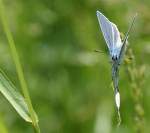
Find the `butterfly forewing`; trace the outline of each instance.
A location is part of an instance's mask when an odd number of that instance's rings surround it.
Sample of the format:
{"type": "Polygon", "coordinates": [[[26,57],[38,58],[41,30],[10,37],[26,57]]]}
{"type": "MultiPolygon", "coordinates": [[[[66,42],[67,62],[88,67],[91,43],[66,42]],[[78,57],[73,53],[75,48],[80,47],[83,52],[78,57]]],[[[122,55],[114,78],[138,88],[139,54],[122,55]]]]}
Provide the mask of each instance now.
{"type": "Polygon", "coordinates": [[[97,16],[102,32],[107,45],[109,49],[110,54],[112,57],[115,56],[119,57],[120,49],[121,51],[122,44],[120,36],[120,34],[116,25],[108,20],[103,14],[98,11],[97,12],[97,16]]]}
{"type": "Polygon", "coordinates": [[[110,51],[111,51],[111,50],[113,46],[113,36],[112,27],[110,22],[103,14],[98,11],[97,12],[97,16],[100,26],[101,29],[105,40],[108,47],[110,51]]]}

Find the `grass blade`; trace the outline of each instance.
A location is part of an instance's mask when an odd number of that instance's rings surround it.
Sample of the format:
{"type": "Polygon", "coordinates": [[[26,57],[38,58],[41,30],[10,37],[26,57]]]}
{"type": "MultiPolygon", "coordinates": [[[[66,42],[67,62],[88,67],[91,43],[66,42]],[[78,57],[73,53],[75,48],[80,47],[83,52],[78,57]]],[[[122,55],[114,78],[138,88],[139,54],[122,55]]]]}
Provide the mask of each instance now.
{"type": "Polygon", "coordinates": [[[24,98],[17,90],[15,87],[5,75],[4,77],[4,73],[3,75],[1,71],[0,74],[0,91],[9,102],[14,108],[17,112],[24,120],[28,122],[32,122],[28,108],[24,98]]]}
{"type": "Polygon", "coordinates": [[[40,133],[40,129],[38,123],[36,119],[37,119],[34,114],[35,114],[32,104],[30,96],[28,90],[27,84],[25,80],[23,71],[19,58],[18,54],[16,49],[14,40],[10,30],[9,29],[7,21],[5,12],[4,7],[2,0],[0,0],[0,15],[2,23],[4,30],[5,33],[8,41],[12,57],[15,64],[16,69],[20,83],[24,97],[28,107],[32,121],[33,127],[34,125],[35,132],[40,133]]]}

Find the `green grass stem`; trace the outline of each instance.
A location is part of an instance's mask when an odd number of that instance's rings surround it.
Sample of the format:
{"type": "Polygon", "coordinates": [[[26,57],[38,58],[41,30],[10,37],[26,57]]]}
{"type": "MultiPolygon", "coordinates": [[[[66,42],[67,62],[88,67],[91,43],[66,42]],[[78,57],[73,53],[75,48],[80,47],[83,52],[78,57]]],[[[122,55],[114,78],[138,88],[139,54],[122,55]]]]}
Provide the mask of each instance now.
{"type": "Polygon", "coordinates": [[[19,57],[16,49],[14,40],[10,30],[9,30],[7,21],[5,12],[4,7],[2,0],[0,0],[0,15],[2,23],[4,30],[5,33],[9,44],[12,57],[15,64],[16,69],[20,83],[22,90],[24,96],[27,103],[28,108],[30,113],[34,128],[37,133],[40,133],[40,129],[37,121],[36,120],[36,116],[34,115],[35,113],[33,109],[32,103],[30,97],[28,90],[27,83],[26,83],[23,71],[21,64],[19,60],[19,57]]]}

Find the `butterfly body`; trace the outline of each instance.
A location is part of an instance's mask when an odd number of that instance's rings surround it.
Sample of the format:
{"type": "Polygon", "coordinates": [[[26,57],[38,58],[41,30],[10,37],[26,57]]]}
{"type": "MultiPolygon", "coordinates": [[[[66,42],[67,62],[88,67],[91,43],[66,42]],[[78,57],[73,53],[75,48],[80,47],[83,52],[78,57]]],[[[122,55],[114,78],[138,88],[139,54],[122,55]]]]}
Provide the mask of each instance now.
{"type": "Polygon", "coordinates": [[[118,86],[119,72],[119,67],[118,60],[114,60],[112,63],[112,79],[115,90],[115,92],[118,92],[119,90],[118,86]]]}

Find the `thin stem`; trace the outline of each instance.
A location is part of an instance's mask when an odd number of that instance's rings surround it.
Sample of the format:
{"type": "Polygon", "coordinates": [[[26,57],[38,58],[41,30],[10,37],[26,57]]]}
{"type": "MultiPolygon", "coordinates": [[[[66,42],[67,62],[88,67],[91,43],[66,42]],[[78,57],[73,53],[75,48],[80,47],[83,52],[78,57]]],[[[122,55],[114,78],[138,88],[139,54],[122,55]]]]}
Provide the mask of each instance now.
{"type": "Polygon", "coordinates": [[[29,94],[26,81],[25,80],[22,67],[20,61],[19,62],[19,57],[16,49],[14,40],[12,35],[8,27],[8,25],[5,12],[4,7],[2,0],[0,0],[0,15],[4,30],[9,44],[12,57],[15,64],[16,69],[20,83],[22,90],[24,96],[27,103],[27,104],[31,117],[34,127],[37,133],[40,133],[40,129],[38,125],[38,121],[37,123],[35,113],[33,109],[33,108],[29,94]]]}
{"type": "Polygon", "coordinates": [[[143,133],[144,131],[144,110],[142,102],[143,99],[142,98],[143,93],[142,90],[142,84],[144,80],[143,75],[144,75],[144,71],[142,71],[142,72],[141,71],[142,66],[138,67],[137,67],[134,57],[134,53],[133,55],[132,49],[129,49],[127,52],[129,53],[127,54],[128,58],[132,57],[133,60],[129,63],[126,62],[127,70],[130,81],[131,86],[132,90],[132,96],[134,104],[135,119],[135,123],[136,131],[138,133],[143,133]],[[140,72],[142,73],[143,74],[141,76],[140,72]],[[140,82],[139,80],[140,78],[140,82]]]}

